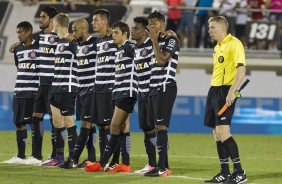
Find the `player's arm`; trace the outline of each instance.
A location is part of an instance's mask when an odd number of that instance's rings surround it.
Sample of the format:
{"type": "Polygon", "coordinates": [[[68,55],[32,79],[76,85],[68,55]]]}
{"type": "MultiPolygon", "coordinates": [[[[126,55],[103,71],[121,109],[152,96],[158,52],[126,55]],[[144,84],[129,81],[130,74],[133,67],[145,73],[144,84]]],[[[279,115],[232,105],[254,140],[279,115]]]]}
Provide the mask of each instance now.
{"type": "Polygon", "coordinates": [[[13,44],[9,47],[9,52],[12,53],[14,53],[15,47],[19,45],[20,43],[21,42],[17,42],[13,44]]]}
{"type": "Polygon", "coordinates": [[[234,80],[234,82],[230,88],[228,94],[226,98],[226,103],[229,107],[231,105],[236,97],[235,96],[235,92],[239,87],[242,82],[246,72],[246,67],[242,65],[240,66],[238,66],[236,72],[234,80]]]}

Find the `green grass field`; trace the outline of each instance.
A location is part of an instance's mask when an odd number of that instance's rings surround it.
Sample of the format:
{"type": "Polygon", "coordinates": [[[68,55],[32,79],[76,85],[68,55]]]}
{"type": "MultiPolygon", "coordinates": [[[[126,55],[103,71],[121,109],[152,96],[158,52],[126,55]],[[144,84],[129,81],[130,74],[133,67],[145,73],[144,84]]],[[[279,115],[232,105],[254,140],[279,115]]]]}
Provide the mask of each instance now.
{"type": "MultiPolygon", "coordinates": [[[[199,135],[177,134],[170,134],[169,162],[171,168],[172,176],[168,177],[149,178],[137,175],[133,173],[129,174],[115,173],[88,173],[83,170],[79,169],[66,170],[54,167],[29,166],[23,165],[0,164],[0,184],[16,183],[27,184],[59,183],[76,184],[99,183],[126,183],[142,184],[159,183],[169,184],[184,183],[194,184],[203,183],[203,179],[208,179],[218,173],[219,169],[219,162],[217,156],[215,144],[212,135],[199,135]]],[[[247,173],[249,184],[277,184],[282,183],[282,136],[244,135],[234,135],[239,147],[242,164],[247,173]]],[[[140,133],[132,133],[131,165],[132,171],[142,168],[147,163],[147,159],[143,143],[143,135],[140,133]]],[[[0,162],[9,159],[17,153],[15,138],[15,132],[11,131],[0,131],[0,162]]],[[[50,132],[45,132],[44,139],[43,151],[45,159],[47,158],[51,148],[50,139],[50,132]]],[[[30,156],[31,150],[30,132],[27,144],[26,154],[30,156]]],[[[84,152],[80,160],[86,159],[86,152],[84,152]]]]}

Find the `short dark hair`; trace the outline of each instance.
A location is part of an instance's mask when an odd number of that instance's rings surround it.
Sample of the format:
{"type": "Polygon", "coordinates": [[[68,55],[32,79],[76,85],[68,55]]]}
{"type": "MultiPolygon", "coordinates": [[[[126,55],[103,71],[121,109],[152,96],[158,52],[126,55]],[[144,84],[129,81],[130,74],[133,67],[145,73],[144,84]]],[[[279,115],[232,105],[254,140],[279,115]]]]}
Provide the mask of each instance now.
{"type": "Polygon", "coordinates": [[[24,22],[20,22],[17,26],[17,28],[22,28],[26,31],[31,31],[32,34],[33,28],[30,22],[26,21],[22,21],[24,22]]]}
{"type": "Polygon", "coordinates": [[[136,17],[132,20],[136,23],[140,23],[145,29],[147,25],[148,27],[148,21],[147,17],[139,16],[136,17]]]}
{"type": "Polygon", "coordinates": [[[157,20],[165,22],[165,18],[164,14],[159,11],[155,10],[155,11],[150,14],[149,13],[148,19],[158,18],[157,19],[157,20]]]}
{"type": "Polygon", "coordinates": [[[115,22],[112,26],[112,28],[117,28],[118,27],[122,32],[123,33],[127,32],[127,38],[129,38],[130,34],[130,32],[128,24],[125,24],[127,23],[120,21],[115,22]]]}
{"type": "Polygon", "coordinates": [[[97,15],[98,14],[105,18],[109,23],[110,19],[110,14],[108,10],[104,9],[98,9],[94,11],[93,15],[97,15]]]}
{"type": "Polygon", "coordinates": [[[45,12],[50,18],[53,18],[59,13],[57,9],[53,6],[48,6],[44,8],[41,12],[45,12]]]}

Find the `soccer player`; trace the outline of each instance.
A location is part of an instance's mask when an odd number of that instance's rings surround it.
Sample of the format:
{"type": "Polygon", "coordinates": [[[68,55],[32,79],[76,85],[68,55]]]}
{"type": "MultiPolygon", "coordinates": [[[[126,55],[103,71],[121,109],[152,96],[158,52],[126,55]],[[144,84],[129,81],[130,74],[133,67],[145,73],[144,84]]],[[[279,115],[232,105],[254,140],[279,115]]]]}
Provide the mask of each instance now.
{"type": "Polygon", "coordinates": [[[148,172],[155,168],[157,164],[156,161],[156,141],[157,139],[155,131],[155,125],[153,121],[149,122],[147,121],[148,114],[147,109],[148,111],[148,99],[150,78],[151,74],[152,62],[153,50],[152,43],[148,35],[146,30],[146,26],[148,26],[148,21],[147,17],[135,17],[133,20],[134,22],[132,26],[131,33],[131,38],[136,41],[136,46],[135,50],[134,63],[136,67],[138,80],[138,109],[139,127],[143,130],[144,134],[144,141],[146,152],[148,156],[148,164],[142,169],[134,172],[138,174],[143,174],[148,172]]]}
{"type": "Polygon", "coordinates": [[[38,46],[39,48],[38,42],[32,39],[32,25],[26,21],[18,23],[16,32],[20,42],[20,44],[14,48],[14,54],[15,64],[17,68],[17,75],[16,82],[14,90],[13,99],[13,105],[14,121],[16,128],[16,138],[18,150],[18,155],[8,160],[3,162],[4,163],[26,164],[25,153],[27,134],[26,124],[30,124],[32,128],[32,112],[34,101],[38,88],[38,80],[39,82],[38,71],[39,54],[38,46]]]}
{"type": "Polygon", "coordinates": [[[78,63],[78,82],[79,80],[78,92],[79,98],[76,99],[76,102],[81,105],[79,106],[80,116],[81,123],[80,134],[75,145],[75,150],[73,154],[68,159],[65,163],[60,166],[61,168],[65,168],[67,169],[79,167],[78,162],[81,154],[87,142],[88,154],[88,161],[92,162],[96,162],[95,149],[93,139],[97,140],[96,139],[96,129],[94,125],[94,117],[95,115],[93,111],[94,101],[94,96],[93,94],[95,78],[96,52],[96,38],[89,35],[89,25],[85,19],[78,19],[73,23],[72,28],[73,35],[78,43],[77,50],[77,54],[76,52],[78,63]]]}
{"type": "Polygon", "coordinates": [[[169,33],[167,37],[164,32],[165,28],[165,17],[161,12],[155,11],[148,16],[149,27],[147,25],[148,33],[153,45],[154,56],[153,61],[152,71],[150,79],[150,87],[148,104],[149,104],[148,110],[150,114],[149,115],[148,122],[154,122],[155,126],[155,130],[157,135],[157,146],[159,158],[158,162],[158,166],[149,172],[145,173],[144,176],[166,176],[170,175],[170,171],[168,167],[168,133],[167,129],[170,124],[170,119],[174,102],[176,97],[177,91],[177,86],[175,76],[178,62],[179,48],[179,43],[178,38],[173,35],[169,33]]]}
{"type": "Polygon", "coordinates": [[[58,34],[59,40],[55,52],[55,58],[54,79],[52,83],[51,94],[51,101],[50,99],[54,128],[55,126],[56,138],[56,158],[51,160],[42,166],[57,166],[61,165],[64,161],[64,142],[66,138],[66,127],[67,129],[68,135],[69,155],[72,155],[74,152],[75,145],[77,138],[76,126],[74,120],[74,106],[77,89],[77,62],[76,58],[77,44],[74,40],[70,42],[65,38],[69,35],[68,31],[69,23],[69,18],[67,14],[61,13],[55,16],[53,23],[54,28],[54,32],[58,34]]]}
{"type": "Polygon", "coordinates": [[[54,70],[54,66],[55,60],[54,55],[58,40],[57,36],[53,31],[53,19],[58,13],[57,9],[53,6],[49,6],[44,8],[41,12],[40,17],[40,22],[39,26],[42,30],[39,35],[39,47],[40,51],[39,72],[39,87],[37,95],[35,99],[32,120],[34,128],[33,130],[34,146],[34,150],[31,157],[28,158],[26,162],[28,164],[38,164],[42,162],[42,144],[44,132],[43,121],[44,114],[48,112],[50,120],[52,129],[51,130],[52,153],[50,157],[52,159],[54,159],[56,155],[55,142],[55,130],[53,125],[50,105],[51,85],[53,80],[54,70]]]}
{"type": "Polygon", "coordinates": [[[241,166],[238,147],[234,139],[230,133],[230,128],[232,116],[235,108],[235,92],[245,76],[246,68],[244,48],[242,44],[238,39],[227,33],[228,27],[228,22],[223,16],[219,16],[209,18],[209,33],[211,38],[217,42],[217,44],[214,49],[213,59],[214,67],[211,82],[211,86],[208,93],[205,112],[204,125],[213,129],[213,132],[216,143],[219,158],[221,167],[221,171],[210,180],[206,180],[205,182],[212,183],[221,183],[223,182],[235,184],[239,183],[243,183],[247,181],[247,177],[245,172],[241,166]],[[217,117],[217,112],[222,108],[225,103],[229,106],[221,117],[217,117]],[[229,164],[229,157],[231,158],[234,168],[234,172],[230,177],[229,164]]]}
{"type": "MultiPolygon", "coordinates": [[[[85,166],[84,169],[88,172],[96,172],[103,171],[109,159],[116,148],[116,144],[117,145],[120,138],[123,139],[122,132],[130,113],[132,112],[137,98],[137,75],[133,60],[134,56],[134,44],[130,43],[128,40],[130,34],[129,30],[129,26],[124,22],[118,21],[112,27],[113,38],[114,42],[118,45],[118,49],[115,54],[116,55],[115,64],[115,80],[112,97],[113,101],[115,105],[114,113],[112,118],[111,127],[111,135],[108,143],[106,147],[102,158],[99,163],[94,163],[90,165],[85,166]]],[[[118,165],[115,169],[117,171],[108,170],[108,172],[130,172],[129,154],[130,147],[121,145],[122,155],[127,154],[127,159],[123,159],[122,163],[118,165]]],[[[127,139],[126,137],[123,138],[127,139]]]]}

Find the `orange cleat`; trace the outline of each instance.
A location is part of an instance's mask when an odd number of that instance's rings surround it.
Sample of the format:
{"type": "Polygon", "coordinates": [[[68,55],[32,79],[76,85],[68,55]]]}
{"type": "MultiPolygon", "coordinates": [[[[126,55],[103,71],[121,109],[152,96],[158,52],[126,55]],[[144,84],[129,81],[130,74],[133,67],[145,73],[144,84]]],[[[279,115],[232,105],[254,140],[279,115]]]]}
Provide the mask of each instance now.
{"type": "Polygon", "coordinates": [[[84,167],[84,170],[88,172],[100,172],[104,171],[104,168],[99,164],[101,163],[92,163],[84,167]]]}
{"type": "Polygon", "coordinates": [[[108,168],[110,169],[106,172],[123,172],[127,173],[131,172],[131,170],[130,165],[126,165],[122,163],[113,168],[108,168]]]}

